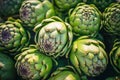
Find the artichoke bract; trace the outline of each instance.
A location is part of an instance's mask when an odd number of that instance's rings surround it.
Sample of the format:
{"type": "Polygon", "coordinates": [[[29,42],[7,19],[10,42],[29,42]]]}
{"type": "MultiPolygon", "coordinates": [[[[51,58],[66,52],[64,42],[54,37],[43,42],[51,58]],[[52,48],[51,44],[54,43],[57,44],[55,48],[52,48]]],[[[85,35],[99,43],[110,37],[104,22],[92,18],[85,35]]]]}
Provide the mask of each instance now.
{"type": "Polygon", "coordinates": [[[37,23],[39,23],[44,19],[48,18],[54,15],[55,15],[55,13],[53,5],[50,1],[46,0],[42,1],[36,0],[28,0],[24,1],[20,9],[20,17],[23,22],[27,25],[29,25],[26,27],[31,28],[33,29],[37,23]]]}
{"type": "Polygon", "coordinates": [[[115,0],[82,0],[85,2],[89,4],[95,4],[99,10],[103,12],[105,8],[109,6],[112,2],[115,2],[115,0]]]}
{"type": "Polygon", "coordinates": [[[70,54],[70,60],[71,62],[75,67],[79,73],[83,72],[84,73],[89,76],[90,76],[94,77],[99,75],[105,71],[103,70],[105,70],[108,63],[108,58],[106,53],[104,49],[105,48],[104,44],[100,41],[89,37],[87,36],[83,36],[79,38],[73,42],[73,44],[70,54]]]}
{"type": "Polygon", "coordinates": [[[30,37],[29,32],[23,28],[21,21],[18,19],[16,20],[12,18],[10,18],[4,23],[0,23],[0,51],[7,53],[11,54],[9,55],[14,55],[19,52],[20,52],[23,47],[28,46],[30,37]]]}
{"type": "Polygon", "coordinates": [[[9,16],[11,16],[16,14],[20,12],[19,11],[21,5],[23,1],[24,0],[0,0],[0,16],[6,16],[4,17],[9,16]]]}
{"type": "Polygon", "coordinates": [[[70,51],[73,38],[72,30],[71,26],[67,23],[63,21],[58,17],[55,16],[48,19],[45,19],[39,24],[34,28],[35,33],[36,31],[35,38],[35,42],[38,47],[39,50],[49,56],[51,56],[55,58],[58,58],[56,57],[67,55],[68,52],[69,54],[69,50],[70,51]]]}
{"type": "Polygon", "coordinates": [[[75,36],[80,36],[87,35],[94,36],[99,32],[101,25],[101,13],[100,12],[93,4],[89,5],[88,5],[84,3],[79,3],[75,8],[70,10],[69,12],[69,16],[68,20],[71,25],[73,29],[73,32],[75,36]]]}
{"type": "Polygon", "coordinates": [[[105,31],[109,33],[110,35],[119,36],[120,36],[119,33],[120,35],[120,3],[113,3],[108,7],[107,7],[103,13],[103,19],[104,27],[105,31]]]}
{"type": "Polygon", "coordinates": [[[6,54],[0,52],[0,80],[16,80],[17,79],[16,70],[14,66],[15,65],[15,61],[10,57],[8,55],[4,55],[6,54]]]}
{"type": "Polygon", "coordinates": [[[15,66],[17,70],[18,75],[22,77],[22,79],[29,80],[45,80],[47,78],[51,71],[52,67],[52,59],[49,57],[43,54],[36,49],[34,45],[30,45],[30,47],[26,48],[24,48],[22,53],[17,55],[15,58],[16,59],[16,63],[15,66]]]}
{"type": "Polygon", "coordinates": [[[120,41],[118,40],[116,40],[111,51],[110,52],[110,56],[109,54],[110,60],[110,61],[114,69],[120,74],[120,41]]]}
{"type": "Polygon", "coordinates": [[[74,69],[72,66],[64,66],[66,67],[61,67],[57,68],[57,70],[53,72],[48,80],[81,80],[78,74],[74,69]]]}
{"type": "Polygon", "coordinates": [[[71,8],[76,6],[80,1],[81,3],[81,0],[53,0],[53,1],[55,8],[56,8],[60,11],[67,11],[71,8]]]}

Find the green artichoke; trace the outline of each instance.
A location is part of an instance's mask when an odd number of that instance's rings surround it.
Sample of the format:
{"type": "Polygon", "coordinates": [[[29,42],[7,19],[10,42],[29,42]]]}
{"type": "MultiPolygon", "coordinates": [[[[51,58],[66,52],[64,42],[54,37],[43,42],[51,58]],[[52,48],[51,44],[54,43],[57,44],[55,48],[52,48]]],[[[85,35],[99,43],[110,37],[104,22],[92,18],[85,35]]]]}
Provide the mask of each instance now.
{"type": "Polygon", "coordinates": [[[71,24],[73,28],[73,32],[75,36],[79,36],[88,35],[86,36],[90,35],[88,36],[94,36],[99,32],[101,25],[101,14],[99,10],[93,5],[91,4],[92,5],[88,5],[84,3],[80,3],[75,7],[77,8],[73,8],[75,9],[69,11],[69,16],[68,20],[70,24],[71,24]]]}
{"type": "Polygon", "coordinates": [[[0,0],[0,16],[7,16],[16,15],[14,14],[19,13],[19,10],[21,5],[23,1],[24,0],[0,0]]]}
{"type": "Polygon", "coordinates": [[[104,27],[105,31],[109,33],[110,35],[119,36],[120,36],[119,33],[120,35],[120,3],[114,3],[112,4],[108,7],[106,8],[103,14],[103,19],[104,27]]]}
{"type": "Polygon", "coordinates": [[[36,46],[31,46],[27,48],[24,48],[22,53],[17,55],[15,58],[16,59],[16,63],[15,66],[17,70],[18,75],[22,77],[22,79],[29,80],[45,80],[47,78],[51,71],[52,67],[52,59],[50,57],[46,56],[40,52],[34,47],[36,46]]]}
{"type": "Polygon", "coordinates": [[[68,52],[69,54],[69,50],[70,51],[73,38],[72,30],[71,26],[67,23],[63,21],[59,18],[57,16],[53,16],[55,17],[52,17],[48,19],[43,20],[40,25],[39,23],[34,29],[35,33],[36,31],[35,38],[35,42],[39,50],[47,55],[51,56],[55,58],[58,58],[56,57],[67,55],[68,52]]]}
{"type": "Polygon", "coordinates": [[[54,15],[55,15],[55,13],[53,5],[50,1],[46,0],[42,1],[36,0],[28,0],[24,1],[20,9],[20,17],[21,19],[27,26],[28,27],[33,29],[37,23],[39,23],[44,19],[48,18],[54,15]]]}
{"type": "Polygon", "coordinates": [[[120,74],[120,41],[118,40],[116,40],[111,51],[110,52],[110,56],[109,54],[110,60],[110,61],[114,69],[120,74]]]}
{"type": "Polygon", "coordinates": [[[82,0],[85,2],[89,4],[95,4],[99,10],[103,12],[105,8],[109,6],[112,2],[115,2],[115,0],[82,0]]]}
{"type": "Polygon", "coordinates": [[[19,52],[22,48],[28,45],[29,43],[30,36],[28,31],[24,29],[20,20],[18,19],[19,20],[15,20],[11,18],[9,18],[8,21],[4,22],[6,23],[1,23],[0,26],[0,51],[7,53],[11,54],[9,55],[14,55],[19,52]]]}
{"type": "Polygon", "coordinates": [[[66,67],[61,67],[57,68],[57,70],[53,72],[48,80],[81,80],[78,74],[74,69],[72,66],[64,66],[66,67]]]}
{"type": "Polygon", "coordinates": [[[80,0],[53,0],[53,1],[55,8],[56,8],[60,11],[64,11],[65,12],[69,10],[70,8],[74,7],[80,2],[82,1],[80,0]]]}
{"type": "Polygon", "coordinates": [[[17,76],[16,74],[16,70],[14,66],[15,62],[14,60],[7,55],[6,55],[2,53],[0,53],[0,80],[16,80],[17,76]]]}
{"type": "Polygon", "coordinates": [[[84,73],[89,76],[90,76],[94,77],[99,75],[105,71],[103,70],[105,70],[108,63],[108,58],[106,53],[104,49],[105,47],[103,43],[98,40],[94,39],[91,38],[86,36],[83,36],[79,38],[73,42],[73,44],[70,54],[70,60],[71,62],[75,67],[79,73],[83,72],[84,73]]]}

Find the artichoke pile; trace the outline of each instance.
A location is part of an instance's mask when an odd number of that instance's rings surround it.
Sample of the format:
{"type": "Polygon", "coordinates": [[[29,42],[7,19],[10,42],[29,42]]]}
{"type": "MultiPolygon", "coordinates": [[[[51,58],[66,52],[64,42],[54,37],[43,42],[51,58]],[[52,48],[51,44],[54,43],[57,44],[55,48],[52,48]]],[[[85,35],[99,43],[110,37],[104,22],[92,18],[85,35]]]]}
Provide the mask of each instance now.
{"type": "Polygon", "coordinates": [[[120,0],[0,0],[0,80],[120,80],[120,0]]]}

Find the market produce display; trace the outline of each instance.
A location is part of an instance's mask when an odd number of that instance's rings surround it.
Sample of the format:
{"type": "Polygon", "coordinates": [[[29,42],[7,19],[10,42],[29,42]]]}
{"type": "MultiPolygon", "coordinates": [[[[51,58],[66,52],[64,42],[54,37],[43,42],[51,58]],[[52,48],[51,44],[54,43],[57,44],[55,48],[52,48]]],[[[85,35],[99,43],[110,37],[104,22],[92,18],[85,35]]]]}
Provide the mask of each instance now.
{"type": "Polygon", "coordinates": [[[120,80],[120,0],[0,0],[0,80],[120,80]]]}

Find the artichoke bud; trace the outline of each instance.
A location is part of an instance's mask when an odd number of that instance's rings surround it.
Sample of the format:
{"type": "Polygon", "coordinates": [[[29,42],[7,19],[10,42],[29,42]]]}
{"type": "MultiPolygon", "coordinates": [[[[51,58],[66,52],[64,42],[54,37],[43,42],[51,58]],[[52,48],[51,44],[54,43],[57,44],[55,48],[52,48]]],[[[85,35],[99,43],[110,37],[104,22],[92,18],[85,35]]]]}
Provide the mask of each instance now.
{"type": "Polygon", "coordinates": [[[109,35],[112,35],[120,37],[119,36],[120,32],[119,28],[120,28],[119,24],[120,26],[120,3],[113,3],[108,7],[107,7],[103,13],[103,20],[104,28],[107,33],[109,33],[109,35]]]}
{"type": "Polygon", "coordinates": [[[35,33],[36,31],[35,39],[36,45],[37,45],[39,50],[47,55],[51,56],[55,58],[57,58],[59,56],[63,56],[68,53],[71,47],[73,37],[72,30],[71,26],[67,23],[63,21],[59,18],[55,16],[53,17],[52,17],[48,19],[43,20],[40,25],[39,23],[34,29],[35,33]]]}
{"type": "Polygon", "coordinates": [[[74,7],[80,2],[82,1],[80,0],[53,0],[53,4],[55,5],[55,9],[56,8],[60,11],[64,12],[69,10],[69,9],[74,7]]]}
{"type": "Polygon", "coordinates": [[[104,72],[104,70],[105,70],[108,63],[108,58],[106,53],[104,49],[104,44],[98,40],[85,36],[84,36],[82,37],[81,37],[74,41],[72,47],[70,54],[70,60],[71,62],[75,67],[80,74],[81,70],[82,72],[89,76],[97,76],[104,72]]]}
{"type": "Polygon", "coordinates": [[[41,1],[37,0],[28,0],[24,1],[21,7],[19,13],[20,11],[20,16],[21,20],[28,26],[28,28],[32,29],[31,28],[33,29],[34,28],[36,24],[41,23],[42,20],[50,17],[55,15],[53,4],[48,0],[41,1]]]}
{"type": "Polygon", "coordinates": [[[3,17],[8,17],[19,13],[20,6],[23,4],[21,3],[25,0],[0,0],[0,15],[3,17]]]}
{"type": "Polygon", "coordinates": [[[15,65],[15,61],[9,56],[4,54],[5,53],[0,53],[0,80],[16,80],[17,76],[16,74],[16,70],[14,66],[15,65]]]}
{"type": "Polygon", "coordinates": [[[34,47],[29,47],[25,49],[21,54],[17,55],[16,59],[16,63],[15,66],[17,70],[18,75],[22,77],[22,79],[29,80],[36,80],[40,79],[41,80],[45,80],[48,76],[50,73],[52,69],[52,59],[50,57],[46,56],[40,52],[34,47]]]}
{"type": "Polygon", "coordinates": [[[116,72],[120,73],[120,52],[119,54],[120,48],[120,40],[116,40],[114,43],[112,50],[111,50],[109,55],[110,57],[110,61],[113,67],[116,72]]]}
{"type": "Polygon", "coordinates": [[[93,5],[97,6],[98,9],[102,12],[103,12],[105,8],[109,6],[109,4],[112,4],[110,3],[115,2],[115,0],[84,0],[82,1],[88,4],[95,4],[93,5]]]}
{"type": "Polygon", "coordinates": [[[21,51],[21,49],[29,44],[29,42],[30,36],[28,31],[24,29],[22,25],[20,20],[18,19],[16,20],[12,18],[9,18],[5,23],[1,23],[0,26],[0,51],[7,53],[10,53],[10,55],[14,55],[20,51],[21,51]]]}
{"type": "Polygon", "coordinates": [[[70,10],[69,15],[69,16],[68,20],[71,25],[73,29],[73,32],[75,36],[90,36],[95,37],[101,28],[101,15],[100,11],[93,5],[94,4],[88,5],[84,3],[81,3],[77,4],[77,6],[72,10],[70,10]]]}
{"type": "MultiPolygon", "coordinates": [[[[58,67],[57,70],[52,73],[50,78],[47,80],[83,80],[81,78],[72,66],[66,66],[64,67],[58,67]]],[[[83,79],[86,80],[88,79],[83,79]]]]}

